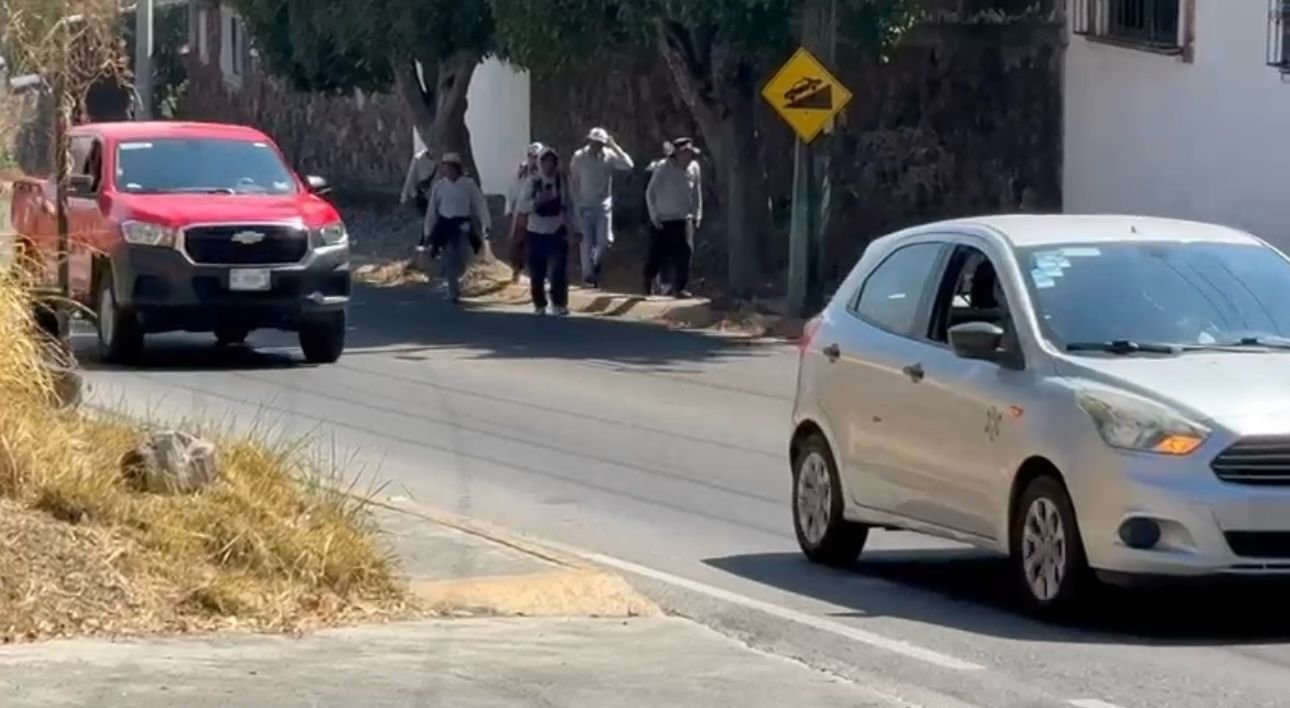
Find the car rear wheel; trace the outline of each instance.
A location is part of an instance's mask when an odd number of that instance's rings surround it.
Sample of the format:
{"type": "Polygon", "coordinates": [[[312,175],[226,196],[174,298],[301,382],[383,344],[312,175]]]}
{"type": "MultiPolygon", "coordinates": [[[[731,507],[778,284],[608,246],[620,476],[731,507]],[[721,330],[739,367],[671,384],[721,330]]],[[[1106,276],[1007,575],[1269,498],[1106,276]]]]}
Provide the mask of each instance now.
{"type": "Polygon", "coordinates": [[[1047,615],[1061,614],[1074,608],[1091,583],[1091,577],[1072,502],[1063,484],[1053,476],[1041,476],[1031,481],[1024,490],[1013,512],[1010,535],[1012,563],[1024,600],[1032,612],[1047,615]]]}
{"type": "Polygon", "coordinates": [[[98,294],[96,306],[96,323],[98,338],[98,347],[100,358],[109,362],[124,363],[135,359],[141,354],[144,342],[144,333],[136,316],[128,310],[120,306],[116,298],[114,287],[109,278],[105,278],[98,294]]]}
{"type": "Polygon", "coordinates": [[[302,325],[299,332],[300,345],[307,362],[315,364],[334,363],[339,359],[344,349],[346,334],[346,318],[344,312],[337,312],[320,319],[308,322],[302,325]]]}
{"type": "Polygon", "coordinates": [[[854,563],[862,551],[868,536],[868,526],[848,521],[843,517],[844,501],[837,467],[827,442],[819,435],[813,435],[802,442],[793,464],[793,485],[792,500],[794,528],[801,549],[806,557],[813,562],[833,566],[845,566],[854,563]]]}

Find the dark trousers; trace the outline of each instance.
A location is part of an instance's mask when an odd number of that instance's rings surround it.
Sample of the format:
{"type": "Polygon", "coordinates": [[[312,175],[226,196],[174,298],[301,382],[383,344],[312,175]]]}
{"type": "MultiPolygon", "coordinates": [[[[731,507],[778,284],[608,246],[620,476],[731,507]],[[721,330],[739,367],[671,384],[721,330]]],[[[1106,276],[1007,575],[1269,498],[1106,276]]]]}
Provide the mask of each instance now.
{"type": "Polygon", "coordinates": [[[684,291],[688,282],[692,250],[688,236],[688,220],[671,220],[662,222],[662,229],[651,229],[649,249],[644,274],[647,291],[652,285],[654,279],[662,272],[670,276],[670,292],[677,293],[684,291]]]}
{"type": "Polygon", "coordinates": [[[549,277],[550,285],[550,301],[557,307],[568,307],[568,248],[567,231],[562,229],[554,234],[545,234],[528,231],[525,237],[525,248],[531,286],[531,296],[534,307],[546,307],[547,303],[546,283],[549,277]]]}

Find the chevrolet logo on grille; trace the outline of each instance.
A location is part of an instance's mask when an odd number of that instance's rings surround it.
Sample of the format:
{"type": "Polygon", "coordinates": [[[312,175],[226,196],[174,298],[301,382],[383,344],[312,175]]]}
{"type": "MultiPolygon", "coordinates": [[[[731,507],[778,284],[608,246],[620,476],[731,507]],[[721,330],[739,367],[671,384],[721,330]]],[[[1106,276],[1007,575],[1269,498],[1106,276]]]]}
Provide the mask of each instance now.
{"type": "Polygon", "coordinates": [[[238,232],[232,235],[231,240],[235,243],[245,245],[253,245],[262,242],[266,237],[265,233],[247,230],[238,232]]]}

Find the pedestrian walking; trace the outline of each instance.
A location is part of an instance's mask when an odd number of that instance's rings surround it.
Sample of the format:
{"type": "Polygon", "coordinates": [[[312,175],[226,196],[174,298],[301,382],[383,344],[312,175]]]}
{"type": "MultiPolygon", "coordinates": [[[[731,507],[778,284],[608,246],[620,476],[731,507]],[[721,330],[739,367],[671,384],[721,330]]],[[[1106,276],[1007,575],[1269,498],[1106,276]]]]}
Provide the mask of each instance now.
{"type": "Polygon", "coordinates": [[[613,172],[633,170],[634,164],[631,158],[604,128],[596,127],[589,132],[585,145],[573,154],[569,168],[575,194],[578,228],[583,237],[579,244],[581,272],[586,286],[598,288],[603,260],[614,239],[612,231],[613,189],[613,172]]]}
{"type": "Polygon", "coordinates": [[[527,148],[525,160],[520,163],[511,191],[507,196],[505,213],[510,219],[509,243],[510,247],[509,259],[512,270],[512,283],[517,283],[526,266],[525,249],[525,233],[516,209],[524,191],[538,171],[538,159],[544,146],[539,142],[534,142],[527,148]]]}
{"type": "Polygon", "coordinates": [[[654,168],[646,192],[647,208],[653,231],[644,272],[644,291],[646,295],[652,294],[654,279],[666,268],[671,277],[670,294],[678,298],[690,297],[686,290],[694,242],[694,236],[702,221],[701,172],[696,158],[701,153],[689,138],[679,138],[672,141],[672,151],[670,156],[654,168]]]}
{"type": "Polygon", "coordinates": [[[455,153],[445,153],[440,162],[440,177],[433,184],[428,195],[428,206],[424,223],[423,236],[429,243],[432,257],[442,256],[443,264],[441,274],[447,285],[449,300],[455,304],[460,301],[460,280],[469,257],[466,251],[468,247],[477,254],[491,231],[491,219],[484,195],[475,181],[464,175],[461,157],[455,153]],[[483,234],[475,234],[471,217],[479,222],[483,234]]]}
{"type": "MultiPolygon", "coordinates": [[[[659,232],[648,219],[648,205],[647,194],[649,181],[657,167],[665,162],[672,155],[673,149],[670,139],[662,142],[662,156],[651,161],[645,168],[647,176],[646,181],[646,189],[642,189],[642,202],[644,206],[643,212],[647,214],[646,225],[648,230],[647,243],[651,244],[661,237],[659,232]]],[[[664,278],[665,274],[659,273],[650,284],[651,292],[655,291],[662,292],[665,284],[664,278]]]]}
{"type": "Polygon", "coordinates": [[[427,148],[422,148],[413,155],[406,174],[400,197],[400,205],[406,205],[411,201],[414,205],[418,219],[423,220],[428,206],[429,192],[437,173],[438,163],[427,148]]]}
{"type": "Polygon", "coordinates": [[[571,186],[568,179],[561,169],[558,155],[553,148],[545,146],[539,157],[539,170],[524,189],[517,210],[525,230],[525,245],[533,306],[536,314],[546,314],[548,306],[547,281],[550,281],[550,304],[552,313],[563,316],[568,314],[568,280],[569,236],[579,237],[571,186]]]}

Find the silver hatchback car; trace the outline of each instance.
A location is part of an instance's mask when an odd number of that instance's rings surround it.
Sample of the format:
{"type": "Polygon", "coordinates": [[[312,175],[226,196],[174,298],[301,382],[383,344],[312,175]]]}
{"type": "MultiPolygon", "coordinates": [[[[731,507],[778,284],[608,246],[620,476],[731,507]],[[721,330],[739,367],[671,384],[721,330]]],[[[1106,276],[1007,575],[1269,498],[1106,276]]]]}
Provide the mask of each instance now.
{"type": "Polygon", "coordinates": [[[1013,216],[950,220],[903,231],[874,240],[822,314],[810,322],[802,341],[791,444],[794,525],[802,551],[814,562],[846,565],[858,558],[871,527],[909,529],[960,541],[1009,555],[1024,597],[1037,611],[1067,608],[1093,578],[1123,582],[1143,576],[1290,575],[1290,259],[1253,235],[1209,224],[1131,216],[1013,216]]]}

